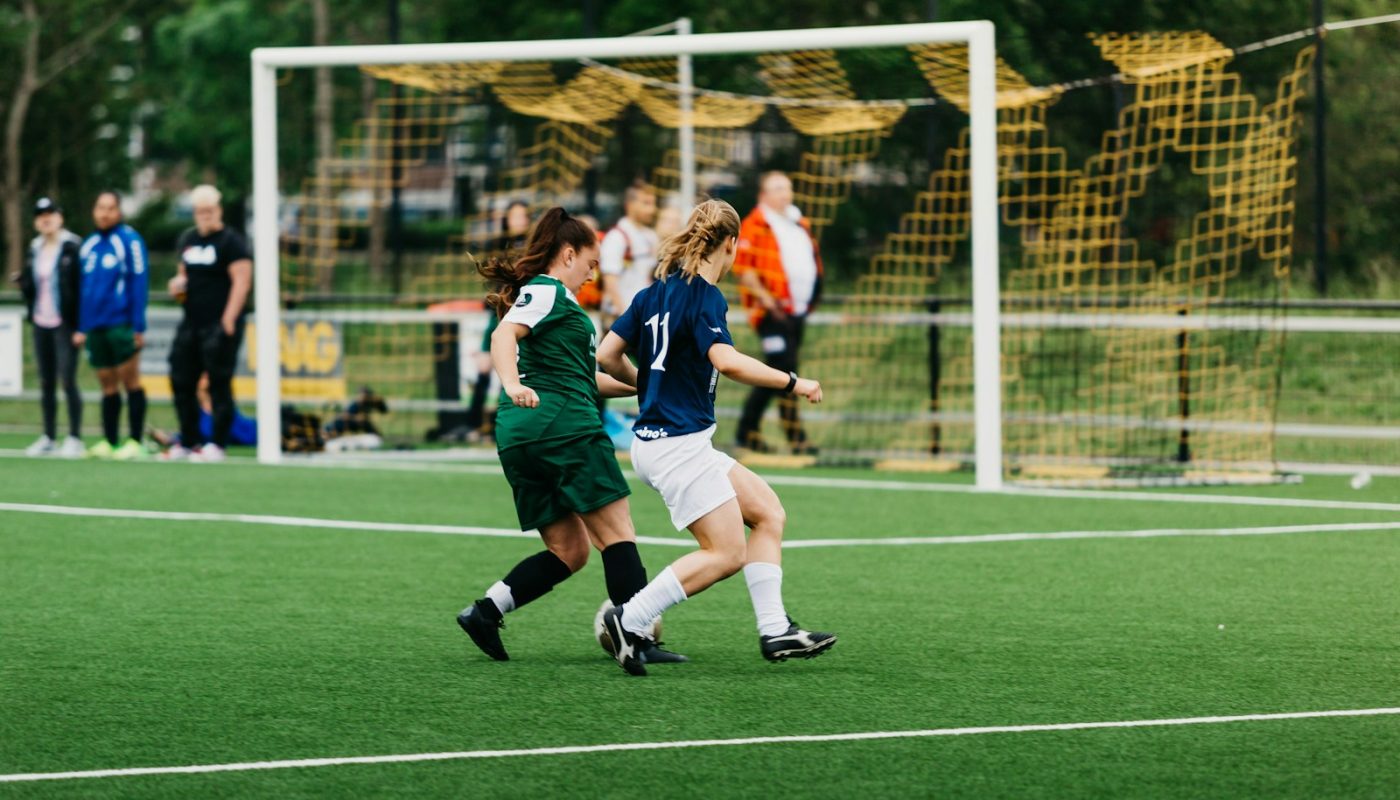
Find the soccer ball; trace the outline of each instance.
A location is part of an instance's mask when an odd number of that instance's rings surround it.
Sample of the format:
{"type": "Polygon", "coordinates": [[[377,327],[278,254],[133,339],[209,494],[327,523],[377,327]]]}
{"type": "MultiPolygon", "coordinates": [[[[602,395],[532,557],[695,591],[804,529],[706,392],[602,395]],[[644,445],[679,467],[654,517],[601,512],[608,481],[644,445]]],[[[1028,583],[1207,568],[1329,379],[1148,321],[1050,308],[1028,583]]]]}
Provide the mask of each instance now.
{"type": "MultiPolygon", "coordinates": [[[[613,650],[611,636],[605,629],[603,623],[603,617],[606,612],[614,607],[610,600],[604,600],[595,615],[594,624],[595,638],[606,654],[613,655],[613,650]]],[[[651,635],[653,639],[659,640],[662,629],[661,619],[659,618],[652,624],[651,635]]]]}

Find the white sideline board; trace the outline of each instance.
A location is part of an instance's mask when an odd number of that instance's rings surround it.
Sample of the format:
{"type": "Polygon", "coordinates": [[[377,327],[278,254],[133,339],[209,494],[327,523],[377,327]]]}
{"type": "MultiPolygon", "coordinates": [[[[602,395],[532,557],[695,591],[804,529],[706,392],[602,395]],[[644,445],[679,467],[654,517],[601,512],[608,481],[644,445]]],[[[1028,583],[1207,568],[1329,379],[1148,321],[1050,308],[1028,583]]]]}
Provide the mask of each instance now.
{"type": "Polygon", "coordinates": [[[19,313],[0,313],[0,396],[19,396],[22,391],[23,361],[22,357],[23,319],[19,313]]]}

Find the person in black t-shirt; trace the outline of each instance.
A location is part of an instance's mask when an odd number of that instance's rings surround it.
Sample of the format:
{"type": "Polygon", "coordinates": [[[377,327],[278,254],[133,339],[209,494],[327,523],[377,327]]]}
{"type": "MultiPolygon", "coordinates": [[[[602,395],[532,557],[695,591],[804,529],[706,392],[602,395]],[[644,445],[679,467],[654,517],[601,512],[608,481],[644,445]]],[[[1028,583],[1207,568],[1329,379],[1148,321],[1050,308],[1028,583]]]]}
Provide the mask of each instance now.
{"type": "Polygon", "coordinates": [[[166,458],[217,461],[224,460],[235,412],[232,384],[237,356],[244,331],[244,312],[252,278],[251,252],[243,236],[223,224],[220,192],[212,186],[202,184],[190,192],[196,225],[182,234],[177,244],[180,271],[169,283],[170,294],[184,304],[184,316],[177,330],[169,358],[171,386],[180,426],[181,444],[170,447],[166,458]],[[200,375],[207,372],[213,420],[211,441],[204,444],[199,425],[200,408],[197,393],[200,375]]]}

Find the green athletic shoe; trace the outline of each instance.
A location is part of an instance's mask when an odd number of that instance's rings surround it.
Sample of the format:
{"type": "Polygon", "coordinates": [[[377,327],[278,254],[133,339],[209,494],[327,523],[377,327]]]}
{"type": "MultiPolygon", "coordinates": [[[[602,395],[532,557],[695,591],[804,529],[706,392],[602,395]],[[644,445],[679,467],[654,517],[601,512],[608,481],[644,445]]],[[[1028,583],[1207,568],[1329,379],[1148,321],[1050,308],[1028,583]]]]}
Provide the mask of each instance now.
{"type": "Polygon", "coordinates": [[[129,439],[118,448],[112,452],[112,458],[119,461],[142,460],[149,458],[150,454],[143,444],[135,439],[129,439]]]}
{"type": "Polygon", "coordinates": [[[106,439],[102,439],[97,443],[89,447],[86,452],[86,458],[107,460],[112,458],[115,451],[115,449],[106,439]]]}

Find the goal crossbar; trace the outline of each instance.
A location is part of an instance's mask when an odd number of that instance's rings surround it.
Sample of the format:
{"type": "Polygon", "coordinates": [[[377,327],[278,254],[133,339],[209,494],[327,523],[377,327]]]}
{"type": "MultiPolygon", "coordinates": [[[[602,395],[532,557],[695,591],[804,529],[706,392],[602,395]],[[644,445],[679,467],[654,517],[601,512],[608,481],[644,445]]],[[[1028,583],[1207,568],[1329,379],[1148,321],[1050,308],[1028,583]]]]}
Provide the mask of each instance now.
{"type": "MultiPolygon", "coordinates": [[[[967,43],[969,63],[970,186],[976,484],[982,489],[1000,489],[1002,479],[1001,386],[999,299],[995,29],[991,21],[972,21],[704,34],[493,42],[319,47],[259,48],[252,51],[253,179],[256,351],[260,365],[280,365],[279,208],[277,140],[277,70],[321,67],[501,61],[543,61],[715,55],[819,49],[844,49],[942,43],[967,43]]],[[[266,464],[281,460],[280,410],[281,402],[280,369],[264,367],[257,372],[258,460],[266,464]]]]}

